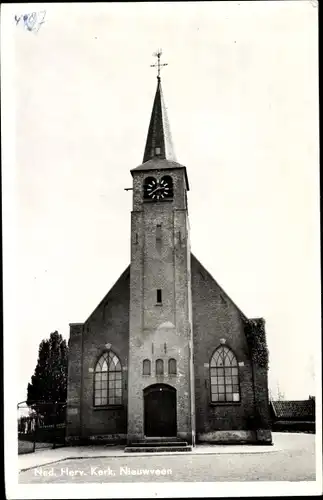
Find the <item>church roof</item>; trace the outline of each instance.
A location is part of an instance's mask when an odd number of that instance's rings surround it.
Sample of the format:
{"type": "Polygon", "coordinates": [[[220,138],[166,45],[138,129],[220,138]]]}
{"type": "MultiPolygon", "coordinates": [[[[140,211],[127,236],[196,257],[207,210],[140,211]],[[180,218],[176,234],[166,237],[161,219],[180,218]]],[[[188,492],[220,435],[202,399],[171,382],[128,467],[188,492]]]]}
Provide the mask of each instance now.
{"type": "Polygon", "coordinates": [[[145,149],[143,159],[143,163],[157,156],[160,158],[172,161],[176,161],[176,158],[172,141],[165,103],[164,102],[160,77],[157,77],[157,87],[148,131],[145,149]]]}

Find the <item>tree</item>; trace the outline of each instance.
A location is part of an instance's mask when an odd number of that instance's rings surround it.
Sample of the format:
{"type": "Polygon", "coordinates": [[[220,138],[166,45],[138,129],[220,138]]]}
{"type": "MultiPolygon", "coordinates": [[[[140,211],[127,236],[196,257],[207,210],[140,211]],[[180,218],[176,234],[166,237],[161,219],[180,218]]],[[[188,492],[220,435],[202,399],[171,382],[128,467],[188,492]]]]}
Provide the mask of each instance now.
{"type": "Polygon", "coordinates": [[[45,413],[40,409],[46,407],[34,403],[38,402],[61,403],[66,401],[67,395],[67,357],[68,351],[66,342],[59,333],[56,331],[51,333],[48,340],[44,340],[40,343],[39,348],[38,359],[34,374],[31,378],[31,383],[28,383],[27,392],[27,404],[35,409],[39,413],[45,413]]]}

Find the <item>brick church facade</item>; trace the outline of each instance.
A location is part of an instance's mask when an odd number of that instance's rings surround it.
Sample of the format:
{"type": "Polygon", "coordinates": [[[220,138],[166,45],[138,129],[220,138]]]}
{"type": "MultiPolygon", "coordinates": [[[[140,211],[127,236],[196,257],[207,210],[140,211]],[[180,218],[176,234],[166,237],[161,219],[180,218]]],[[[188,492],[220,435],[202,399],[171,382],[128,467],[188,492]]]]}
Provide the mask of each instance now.
{"type": "Polygon", "coordinates": [[[187,204],[188,178],[186,167],[176,162],[162,92],[159,75],[142,164],[131,171],[133,182],[133,205],[131,215],[131,261],[116,283],[84,323],[70,323],[68,379],[67,424],[67,438],[69,442],[83,442],[99,440],[130,444],[146,438],[161,437],[177,437],[192,445],[197,442],[226,443],[232,442],[271,443],[270,418],[267,387],[268,353],[265,341],[264,321],[260,318],[248,319],[191,252],[187,204]]]}

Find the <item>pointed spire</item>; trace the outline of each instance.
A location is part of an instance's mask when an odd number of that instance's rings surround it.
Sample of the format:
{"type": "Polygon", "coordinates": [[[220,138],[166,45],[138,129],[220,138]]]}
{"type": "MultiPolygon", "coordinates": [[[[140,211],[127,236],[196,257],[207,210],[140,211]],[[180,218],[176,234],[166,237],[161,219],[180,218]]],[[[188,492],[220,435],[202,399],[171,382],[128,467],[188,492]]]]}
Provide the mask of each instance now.
{"type": "Polygon", "coordinates": [[[156,93],[153,105],[150,123],[148,131],[143,161],[144,163],[155,157],[172,161],[176,161],[175,153],[174,151],[167,114],[162,92],[160,74],[160,62],[161,50],[155,54],[158,58],[158,64],[153,66],[158,66],[157,86],[156,93]]]}

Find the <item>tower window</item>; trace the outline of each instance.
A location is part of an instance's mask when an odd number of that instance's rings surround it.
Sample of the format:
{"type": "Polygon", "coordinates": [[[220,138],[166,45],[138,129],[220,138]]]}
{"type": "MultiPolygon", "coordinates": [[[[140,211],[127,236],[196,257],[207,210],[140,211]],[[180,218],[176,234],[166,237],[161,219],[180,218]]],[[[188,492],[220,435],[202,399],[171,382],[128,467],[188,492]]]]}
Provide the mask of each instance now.
{"type": "Polygon", "coordinates": [[[160,304],[162,303],[162,291],[161,289],[157,289],[157,303],[160,304]]]}
{"type": "Polygon", "coordinates": [[[162,243],[161,234],[161,224],[157,224],[156,229],[156,248],[159,253],[161,252],[162,243]]]}
{"type": "Polygon", "coordinates": [[[164,373],[164,361],[161,359],[157,359],[156,362],[156,375],[163,375],[164,373]]]}
{"type": "Polygon", "coordinates": [[[145,359],[143,362],[143,375],[151,375],[151,363],[149,359],[145,359]]]}
{"type": "Polygon", "coordinates": [[[155,149],[155,153],[156,155],[160,155],[161,151],[161,148],[160,147],[156,147],[155,149]]]}
{"type": "Polygon", "coordinates": [[[176,375],[177,371],[176,360],[172,358],[168,360],[168,374],[171,375],[176,375]]]}

